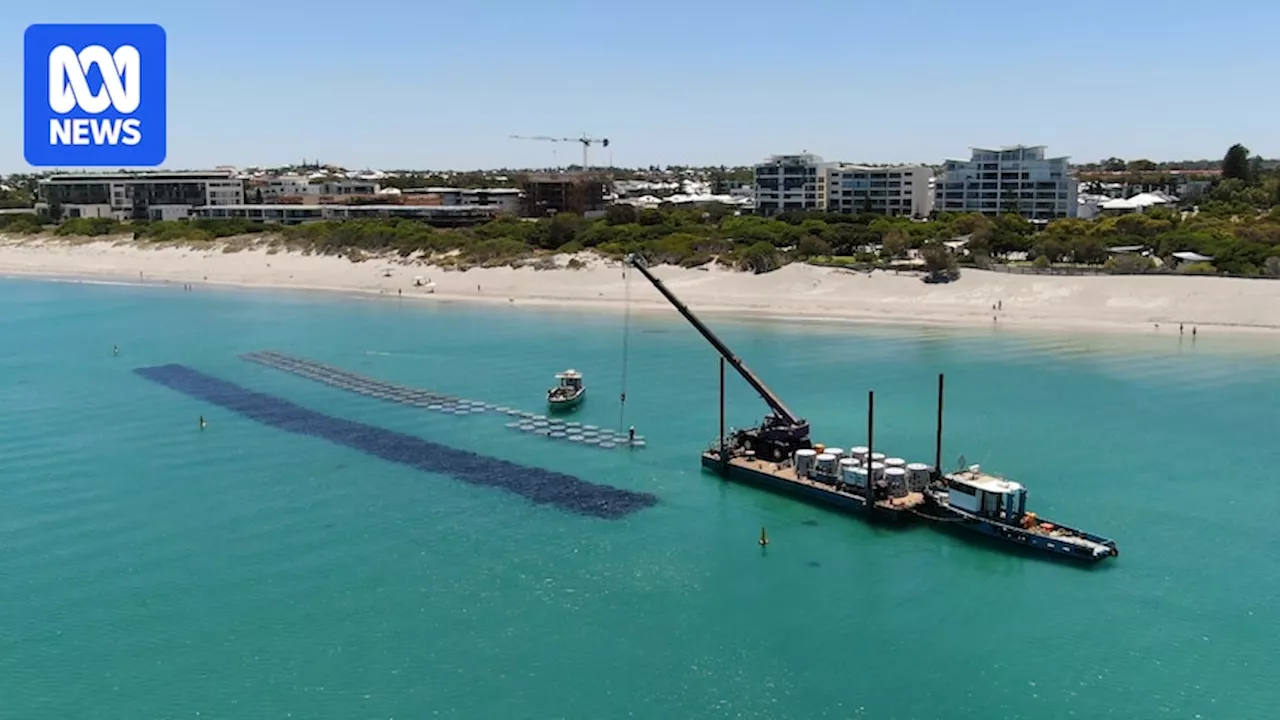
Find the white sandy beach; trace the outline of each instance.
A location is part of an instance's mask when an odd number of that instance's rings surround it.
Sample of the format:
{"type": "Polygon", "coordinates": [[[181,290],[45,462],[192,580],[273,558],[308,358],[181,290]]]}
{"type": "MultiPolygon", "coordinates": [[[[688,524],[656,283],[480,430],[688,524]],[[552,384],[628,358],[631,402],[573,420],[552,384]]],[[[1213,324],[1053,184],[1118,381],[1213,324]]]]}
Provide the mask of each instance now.
{"type": "MultiPolygon", "coordinates": [[[[1280,331],[1280,281],[1203,277],[1151,276],[1043,276],[965,270],[959,281],[944,285],[927,285],[916,275],[876,272],[871,275],[802,265],[793,265],[759,276],[719,268],[691,269],[663,266],[654,272],[695,311],[817,320],[854,320],[899,323],[1000,325],[1041,329],[1152,330],[1156,323],[1249,331],[1280,331]]],[[[396,260],[371,259],[357,264],[343,258],[251,249],[231,252],[172,247],[146,248],[120,242],[64,242],[48,239],[0,237],[0,275],[87,278],[138,282],[160,283],[233,286],[399,295],[427,302],[464,301],[622,310],[628,292],[620,264],[587,256],[581,269],[544,270],[501,268],[454,271],[396,260]],[[432,295],[413,284],[417,275],[435,283],[432,295]]],[[[667,302],[644,279],[634,275],[629,284],[632,310],[673,312],[667,302]]]]}

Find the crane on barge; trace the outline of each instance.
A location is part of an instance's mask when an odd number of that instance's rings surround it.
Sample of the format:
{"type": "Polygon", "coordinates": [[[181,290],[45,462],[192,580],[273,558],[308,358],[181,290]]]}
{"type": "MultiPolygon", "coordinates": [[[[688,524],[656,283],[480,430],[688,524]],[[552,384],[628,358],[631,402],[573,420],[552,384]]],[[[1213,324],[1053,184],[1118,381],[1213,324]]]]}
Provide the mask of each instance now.
{"type": "Polygon", "coordinates": [[[812,448],[809,423],[792,412],[770,388],[682,302],[656,277],[650,272],[644,259],[633,253],[626,256],[625,265],[635,268],[704,337],[720,355],[759,395],[771,410],[759,426],[735,431],[730,438],[720,437],[721,447],[740,448],[746,452],[778,462],[791,458],[795,450],[812,448]]]}

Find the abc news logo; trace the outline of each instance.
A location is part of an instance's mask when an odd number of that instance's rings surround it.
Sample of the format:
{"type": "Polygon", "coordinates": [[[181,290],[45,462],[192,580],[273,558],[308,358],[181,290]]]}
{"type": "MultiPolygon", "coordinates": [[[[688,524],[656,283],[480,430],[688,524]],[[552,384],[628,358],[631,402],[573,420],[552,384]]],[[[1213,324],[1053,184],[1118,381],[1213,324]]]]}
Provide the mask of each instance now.
{"type": "MultiPolygon", "coordinates": [[[[113,53],[100,45],[91,45],[78,52],[66,45],[58,45],[49,54],[49,107],[54,112],[64,116],[78,109],[84,113],[98,115],[111,108],[124,116],[135,112],[141,103],[141,58],[137,48],[130,45],[119,46],[113,53]],[[95,93],[89,87],[88,71],[96,66],[102,78],[101,88],[95,93]]],[[[142,139],[142,121],[135,118],[50,118],[49,123],[50,145],[137,145],[142,139]]]]}
{"type": "Polygon", "coordinates": [[[151,24],[36,24],[28,27],[24,39],[24,155],[30,165],[48,167],[154,167],[162,164],[167,153],[167,100],[166,35],[162,26],[151,24]]]}

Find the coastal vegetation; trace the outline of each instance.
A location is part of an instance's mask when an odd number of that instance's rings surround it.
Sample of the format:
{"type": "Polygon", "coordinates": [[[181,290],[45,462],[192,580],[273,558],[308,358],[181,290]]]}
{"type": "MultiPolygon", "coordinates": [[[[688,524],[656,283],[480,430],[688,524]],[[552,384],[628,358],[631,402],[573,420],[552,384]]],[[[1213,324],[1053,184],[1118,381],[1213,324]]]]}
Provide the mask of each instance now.
{"type": "Polygon", "coordinates": [[[922,261],[931,272],[953,271],[957,264],[1085,268],[1125,273],[1156,271],[1162,259],[1168,268],[1174,253],[1189,251],[1213,258],[1211,262],[1182,265],[1181,272],[1280,277],[1280,206],[1264,212],[1239,206],[1250,202],[1224,193],[1222,202],[1191,216],[1163,208],[1096,220],[1060,219],[1039,230],[1019,216],[941,215],[929,222],[869,215],[791,213],[772,218],[734,215],[731,209],[719,206],[639,210],[622,204],[611,207],[603,218],[591,220],[565,213],[537,221],[506,217],[475,227],[439,229],[408,219],[333,221],[285,227],[235,220],[203,220],[123,223],[102,218],[75,218],[50,227],[31,214],[0,214],[0,234],[33,235],[49,233],[61,238],[128,238],[141,243],[211,244],[245,237],[280,248],[361,259],[382,254],[424,257],[460,268],[531,262],[550,254],[589,251],[614,259],[635,251],[651,261],[693,267],[716,261],[758,274],[797,261],[863,267],[922,261]],[[1147,251],[1119,254],[1108,250],[1120,246],[1141,247],[1147,251]]]}
{"type": "MultiPolygon", "coordinates": [[[[1068,218],[1038,226],[1017,215],[940,214],[926,222],[875,215],[787,213],[771,218],[738,215],[733,208],[717,204],[640,209],[623,203],[609,207],[603,217],[591,219],[565,213],[537,220],[502,217],[474,227],[440,229],[409,219],[330,221],[283,227],[239,220],[124,222],[100,218],[74,218],[52,226],[36,214],[0,213],[0,233],[11,235],[52,235],[64,238],[127,238],[143,244],[219,244],[230,253],[256,243],[282,249],[341,256],[357,261],[373,256],[395,254],[457,268],[519,264],[542,266],[551,255],[590,251],[612,259],[639,252],[651,262],[696,267],[716,262],[761,274],[795,261],[860,268],[921,266],[933,274],[955,277],[961,265],[1048,271],[1136,273],[1155,272],[1280,277],[1280,170],[1273,161],[1265,161],[1236,144],[1227,151],[1209,188],[1181,208],[1165,207],[1089,220],[1068,218]],[[1193,252],[1212,259],[1204,262],[1177,262],[1175,253],[1193,252]]],[[[1122,166],[1125,172],[1166,171],[1150,161],[1122,161],[1112,158],[1100,166],[1107,171],[1122,166]]]]}

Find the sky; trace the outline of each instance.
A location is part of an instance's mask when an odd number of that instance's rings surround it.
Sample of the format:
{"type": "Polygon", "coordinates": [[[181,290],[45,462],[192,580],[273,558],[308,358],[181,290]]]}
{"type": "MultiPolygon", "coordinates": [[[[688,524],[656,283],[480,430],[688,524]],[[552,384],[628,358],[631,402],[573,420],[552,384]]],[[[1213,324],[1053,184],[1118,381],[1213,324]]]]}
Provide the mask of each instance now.
{"type": "Polygon", "coordinates": [[[1048,153],[1087,163],[1113,156],[1165,160],[1220,157],[1237,141],[1266,157],[1280,157],[1280,99],[1275,72],[1280,65],[1280,3],[1258,0],[1014,2],[1009,0],[787,0],[653,0],[613,3],[583,0],[253,1],[60,0],[55,3],[9,2],[0,19],[12,70],[0,74],[0,95],[9,98],[0,117],[0,173],[28,172],[22,149],[22,35],[29,23],[154,22],[166,27],[168,42],[168,168],[275,166],[316,159],[354,169],[540,167],[581,162],[581,145],[513,140],[511,134],[610,138],[609,149],[590,148],[592,165],[750,165],[769,155],[807,151],[842,162],[937,164],[977,146],[1048,145],[1048,153]]]}

